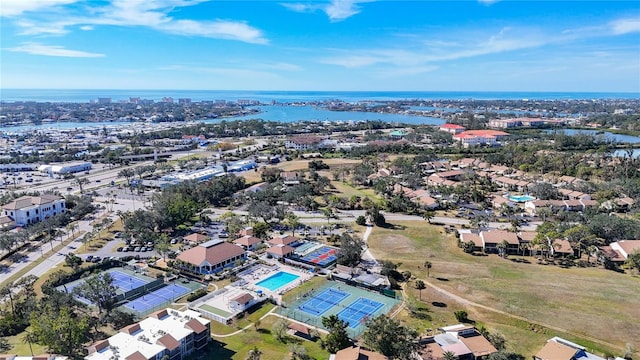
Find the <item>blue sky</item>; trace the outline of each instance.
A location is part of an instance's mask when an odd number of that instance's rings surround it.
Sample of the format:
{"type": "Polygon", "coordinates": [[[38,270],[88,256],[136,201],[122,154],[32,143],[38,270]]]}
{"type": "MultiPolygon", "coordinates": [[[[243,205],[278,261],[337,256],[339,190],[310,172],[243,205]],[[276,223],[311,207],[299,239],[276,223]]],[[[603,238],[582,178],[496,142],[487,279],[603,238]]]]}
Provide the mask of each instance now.
{"type": "Polygon", "coordinates": [[[2,88],[276,90],[502,91],[551,91],[640,92],[640,1],[428,1],[378,1],[334,0],[330,1],[152,0],[1,0],[0,5],[1,26],[0,79],[2,88]]]}

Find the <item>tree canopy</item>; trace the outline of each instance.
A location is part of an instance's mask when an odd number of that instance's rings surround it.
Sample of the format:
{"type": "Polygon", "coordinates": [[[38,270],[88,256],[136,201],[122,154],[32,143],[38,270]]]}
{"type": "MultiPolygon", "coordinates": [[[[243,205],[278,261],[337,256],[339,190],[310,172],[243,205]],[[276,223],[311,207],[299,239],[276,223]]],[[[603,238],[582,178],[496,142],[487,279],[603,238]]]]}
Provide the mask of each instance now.
{"type": "Polygon", "coordinates": [[[382,354],[391,358],[408,359],[420,348],[420,344],[416,341],[419,334],[416,330],[401,325],[399,321],[386,316],[382,315],[368,320],[366,324],[367,328],[362,336],[363,341],[366,346],[382,354]]]}

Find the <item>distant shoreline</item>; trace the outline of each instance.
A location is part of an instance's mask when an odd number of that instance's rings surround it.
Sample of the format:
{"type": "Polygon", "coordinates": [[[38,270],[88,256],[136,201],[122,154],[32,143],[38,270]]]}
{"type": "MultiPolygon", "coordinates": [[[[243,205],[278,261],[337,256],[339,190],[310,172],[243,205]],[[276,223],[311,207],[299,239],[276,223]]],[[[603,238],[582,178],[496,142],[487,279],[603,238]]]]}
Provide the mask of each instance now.
{"type": "Polygon", "coordinates": [[[239,99],[243,99],[265,103],[276,102],[316,102],[339,100],[347,102],[372,101],[414,100],[418,99],[429,100],[576,100],[603,99],[640,99],[640,92],[548,92],[526,91],[271,91],[199,90],[147,90],[97,89],[0,89],[0,101],[7,102],[18,102],[22,101],[87,103],[102,98],[111,98],[113,102],[126,101],[130,98],[136,98],[161,101],[163,97],[171,97],[176,101],[181,98],[189,99],[196,102],[222,100],[234,101],[239,99]]]}

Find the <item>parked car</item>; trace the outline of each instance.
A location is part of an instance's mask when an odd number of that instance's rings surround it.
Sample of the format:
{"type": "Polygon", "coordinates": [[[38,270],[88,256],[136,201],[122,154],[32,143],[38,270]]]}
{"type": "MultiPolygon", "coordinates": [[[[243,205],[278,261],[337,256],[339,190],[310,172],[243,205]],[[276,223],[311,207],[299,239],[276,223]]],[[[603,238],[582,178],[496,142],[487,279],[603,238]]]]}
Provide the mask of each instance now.
{"type": "Polygon", "coordinates": [[[141,253],[142,252],[146,252],[147,250],[147,248],[143,246],[143,247],[140,248],[141,253]]]}
{"type": "Polygon", "coordinates": [[[125,246],[122,251],[124,252],[128,252],[130,251],[130,247],[129,246],[125,246]]]}
{"type": "Polygon", "coordinates": [[[118,252],[122,252],[123,251],[123,247],[119,247],[115,250],[118,252]]]}
{"type": "Polygon", "coordinates": [[[93,257],[92,255],[88,255],[86,258],[86,262],[90,262],[91,261],[93,257]]]}
{"type": "Polygon", "coordinates": [[[134,248],[134,250],[135,252],[139,252],[141,249],[142,248],[138,246],[134,248]]]}
{"type": "Polygon", "coordinates": [[[101,261],[101,257],[100,256],[97,256],[93,257],[92,261],[93,263],[97,263],[101,261]]]}

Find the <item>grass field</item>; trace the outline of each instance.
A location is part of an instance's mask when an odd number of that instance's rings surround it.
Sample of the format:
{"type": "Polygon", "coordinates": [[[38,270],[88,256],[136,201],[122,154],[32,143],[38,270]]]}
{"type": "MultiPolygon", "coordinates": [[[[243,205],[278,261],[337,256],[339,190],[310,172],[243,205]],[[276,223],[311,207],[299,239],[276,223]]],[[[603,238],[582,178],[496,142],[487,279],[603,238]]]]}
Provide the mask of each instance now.
{"type": "Polygon", "coordinates": [[[307,354],[312,359],[326,359],[330,356],[327,352],[321,349],[319,341],[312,342],[288,336],[285,343],[279,342],[270,330],[278,319],[276,316],[268,316],[260,322],[258,327],[253,326],[237,335],[223,338],[213,338],[213,344],[208,352],[204,354],[204,358],[209,359],[227,359],[240,360],[245,359],[248,352],[256,345],[262,353],[261,359],[270,360],[291,359],[289,348],[292,344],[298,344],[303,346],[307,350],[307,354]]]}
{"type": "MultiPolygon", "coordinates": [[[[640,347],[640,328],[634,320],[640,318],[640,277],[594,268],[564,268],[548,265],[517,263],[494,255],[486,256],[473,256],[462,252],[457,246],[454,238],[443,233],[440,228],[423,222],[396,223],[397,229],[375,229],[369,239],[369,246],[375,257],[402,263],[400,271],[409,270],[419,278],[427,278],[423,264],[426,259],[433,263],[429,281],[446,290],[465,299],[534,321],[564,329],[574,334],[579,334],[605,341],[613,346],[607,347],[565,334],[560,334],[601,352],[614,351],[619,355],[626,343],[631,343],[636,348],[640,347]]],[[[541,348],[545,340],[557,333],[483,309],[466,308],[473,320],[486,323],[488,328],[502,332],[516,350],[528,357],[541,348]]],[[[422,292],[423,300],[428,304],[442,302],[447,307],[429,306],[429,316],[433,319],[425,327],[438,327],[455,321],[450,314],[461,306],[450,299],[443,299],[428,289],[422,292]]],[[[418,297],[417,289],[412,295],[418,297]]]]}
{"type": "MultiPolygon", "coordinates": [[[[354,159],[334,158],[329,158],[327,159],[298,159],[290,161],[285,161],[271,167],[279,169],[283,171],[304,171],[308,170],[308,163],[313,160],[320,160],[329,165],[330,169],[333,169],[345,166],[352,166],[361,163],[361,160],[354,159]]],[[[260,171],[261,165],[257,171],[248,171],[241,174],[248,183],[261,181],[260,171]]]]}
{"type": "Polygon", "coordinates": [[[38,355],[46,353],[46,349],[43,345],[33,344],[29,345],[29,342],[24,341],[24,337],[25,337],[27,333],[26,331],[14,336],[5,337],[12,348],[6,353],[10,354],[31,355],[38,355]]]}
{"type": "Polygon", "coordinates": [[[211,330],[213,337],[213,344],[203,357],[209,359],[245,359],[248,352],[256,346],[263,352],[262,359],[289,359],[289,345],[298,344],[306,348],[308,354],[313,359],[328,359],[328,353],[320,348],[319,341],[313,342],[303,340],[288,336],[285,343],[279,342],[270,330],[279,317],[271,315],[259,320],[263,316],[273,309],[276,305],[265,303],[251,311],[243,318],[236,321],[230,325],[221,324],[214,321],[211,322],[211,330]],[[215,335],[227,335],[240,330],[240,333],[226,337],[220,337],[215,335]]]}

